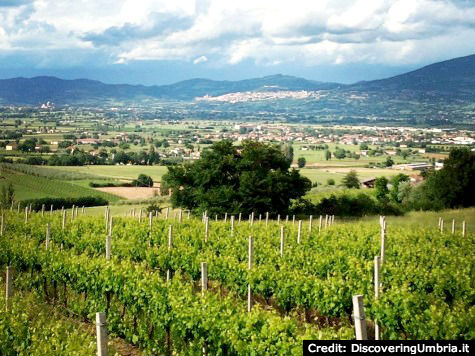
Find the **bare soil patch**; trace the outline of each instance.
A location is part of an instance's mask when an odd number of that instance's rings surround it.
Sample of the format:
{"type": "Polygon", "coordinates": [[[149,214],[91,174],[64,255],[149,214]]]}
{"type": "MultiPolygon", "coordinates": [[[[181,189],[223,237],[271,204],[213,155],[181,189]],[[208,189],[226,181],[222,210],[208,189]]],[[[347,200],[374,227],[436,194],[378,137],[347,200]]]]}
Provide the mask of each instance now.
{"type": "Polygon", "coordinates": [[[137,199],[146,199],[151,198],[155,195],[159,195],[159,191],[160,191],[158,187],[105,187],[101,188],[95,188],[101,191],[119,196],[123,198],[132,200],[137,199]]]}

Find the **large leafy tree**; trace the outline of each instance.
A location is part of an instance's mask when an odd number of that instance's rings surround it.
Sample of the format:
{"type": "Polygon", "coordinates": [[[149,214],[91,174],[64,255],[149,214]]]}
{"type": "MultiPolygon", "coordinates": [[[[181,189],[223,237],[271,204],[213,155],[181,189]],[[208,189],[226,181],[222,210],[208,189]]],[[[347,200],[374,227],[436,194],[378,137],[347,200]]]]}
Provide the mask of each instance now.
{"type": "Polygon", "coordinates": [[[475,206],[475,153],[467,149],[453,149],[450,153],[448,159],[445,160],[443,169],[430,173],[421,188],[422,198],[417,202],[424,209],[435,209],[475,206]]]}
{"type": "Polygon", "coordinates": [[[220,214],[227,212],[233,214],[243,213],[247,214],[253,211],[257,213],[285,214],[288,210],[292,199],[296,199],[304,195],[311,187],[310,180],[301,176],[297,170],[289,168],[291,163],[278,147],[257,142],[245,141],[240,149],[234,146],[231,141],[222,141],[216,143],[202,153],[201,158],[193,163],[168,168],[168,172],[163,178],[164,183],[172,189],[171,204],[199,212],[208,211],[209,214],[220,214]]]}
{"type": "Polygon", "coordinates": [[[350,188],[354,188],[359,189],[361,184],[360,182],[357,174],[356,171],[352,170],[351,171],[347,173],[347,175],[343,178],[342,183],[345,187],[350,188]]]}

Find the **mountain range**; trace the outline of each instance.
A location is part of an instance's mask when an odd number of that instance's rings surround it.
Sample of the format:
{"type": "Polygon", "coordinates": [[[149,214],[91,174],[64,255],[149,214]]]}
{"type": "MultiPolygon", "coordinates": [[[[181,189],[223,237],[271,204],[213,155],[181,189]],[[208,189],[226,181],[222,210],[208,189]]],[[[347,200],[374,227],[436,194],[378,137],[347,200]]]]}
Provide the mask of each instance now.
{"type": "Polygon", "coordinates": [[[151,99],[188,100],[206,95],[215,96],[236,92],[281,90],[292,91],[304,90],[311,91],[323,90],[333,92],[342,92],[377,93],[382,96],[420,99],[429,98],[442,98],[446,100],[473,100],[475,96],[475,55],[469,55],[429,65],[420,69],[385,79],[360,82],[348,85],[336,83],[322,82],[280,74],[258,78],[235,81],[218,81],[206,79],[191,79],[169,85],[151,86],[120,84],[106,84],[99,81],[86,79],[65,80],[54,77],[43,76],[31,78],[16,78],[0,80],[0,104],[7,105],[38,105],[49,100],[57,105],[65,105],[100,104],[103,100],[136,101],[151,99]]]}

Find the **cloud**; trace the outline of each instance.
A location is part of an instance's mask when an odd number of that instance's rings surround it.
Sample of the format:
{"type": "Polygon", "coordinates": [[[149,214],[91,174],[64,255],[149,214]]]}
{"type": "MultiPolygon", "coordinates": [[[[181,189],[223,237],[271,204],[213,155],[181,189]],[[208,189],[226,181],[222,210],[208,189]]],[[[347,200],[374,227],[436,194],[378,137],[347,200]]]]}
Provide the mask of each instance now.
{"type": "Polygon", "coordinates": [[[193,64],[197,64],[207,62],[208,60],[208,59],[205,55],[201,56],[193,60],[193,64]]]}
{"type": "MultiPolygon", "coordinates": [[[[473,33],[475,26],[475,3],[471,0],[291,0],[256,1],[252,0],[176,0],[172,2],[167,0],[97,0],[86,3],[75,0],[2,0],[0,4],[0,54],[27,51],[42,64],[44,56],[50,58],[44,51],[65,51],[97,54],[110,63],[129,63],[133,61],[182,61],[192,64],[207,62],[207,66],[224,67],[250,61],[261,66],[270,66],[283,63],[298,66],[309,66],[354,63],[377,63],[394,66],[410,63],[428,62],[475,52],[473,33]]],[[[90,56],[84,55],[84,65],[90,65],[90,56]]],[[[65,56],[58,56],[58,65],[69,65],[60,61],[65,56]]]]}

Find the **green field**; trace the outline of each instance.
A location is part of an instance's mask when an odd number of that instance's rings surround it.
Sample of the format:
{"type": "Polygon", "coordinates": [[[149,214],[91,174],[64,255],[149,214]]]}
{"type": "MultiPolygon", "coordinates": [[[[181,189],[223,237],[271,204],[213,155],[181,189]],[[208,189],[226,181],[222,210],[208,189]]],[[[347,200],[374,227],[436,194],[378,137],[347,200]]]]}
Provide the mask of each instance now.
{"type": "Polygon", "coordinates": [[[35,176],[11,170],[2,169],[0,176],[0,188],[9,184],[12,183],[15,193],[15,199],[20,201],[23,200],[35,199],[48,197],[59,198],[65,198],[69,197],[74,198],[89,196],[101,197],[110,201],[110,202],[114,202],[120,199],[119,197],[105,193],[83,186],[63,181],[40,176],[35,176]]]}
{"type": "Polygon", "coordinates": [[[105,178],[128,180],[136,179],[141,173],[151,176],[154,181],[160,181],[161,177],[167,172],[167,168],[164,166],[153,166],[121,165],[92,165],[88,166],[44,167],[46,169],[53,169],[58,171],[80,173],[92,175],[105,178]]]}

